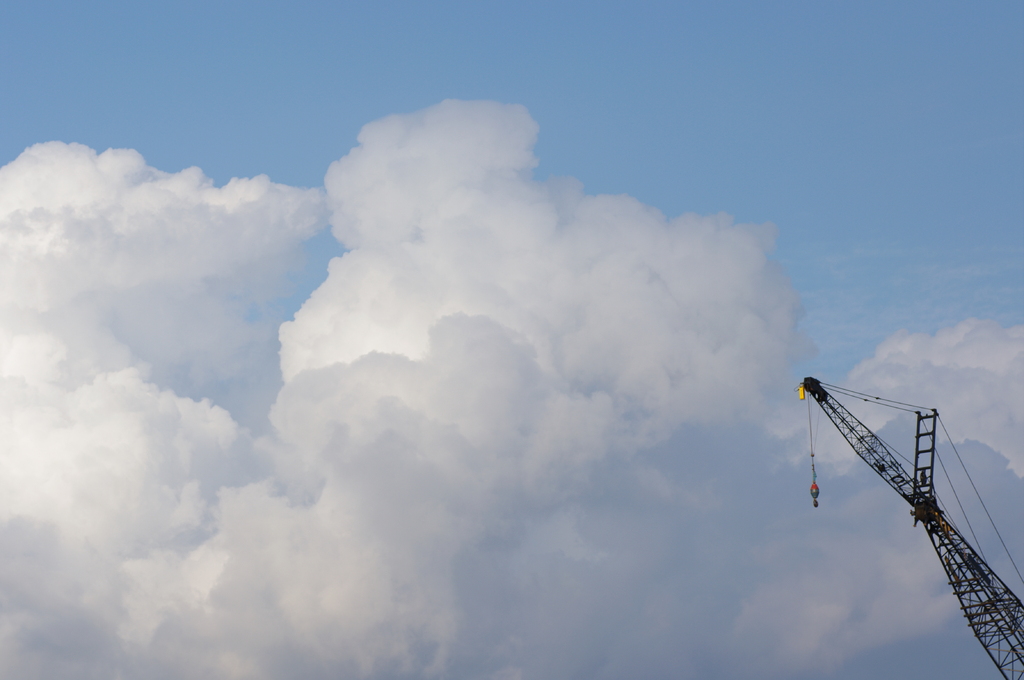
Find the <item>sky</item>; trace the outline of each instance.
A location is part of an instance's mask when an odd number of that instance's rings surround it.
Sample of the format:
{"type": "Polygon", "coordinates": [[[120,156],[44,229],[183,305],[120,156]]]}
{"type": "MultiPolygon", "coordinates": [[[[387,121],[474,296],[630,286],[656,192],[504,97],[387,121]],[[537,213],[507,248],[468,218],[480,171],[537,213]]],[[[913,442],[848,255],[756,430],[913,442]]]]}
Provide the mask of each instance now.
{"type": "MultiPolygon", "coordinates": [[[[0,560],[0,674],[13,677],[732,678],[976,677],[992,666],[964,622],[925,534],[908,519],[906,507],[792,391],[803,375],[938,409],[1017,565],[1024,567],[1024,9],[1017,3],[781,3],[517,3],[175,3],[6,3],[0,7],[0,560]],[[822,494],[819,509],[810,507],[809,421],[822,494]]],[[[1019,594],[1020,581],[944,440],[940,447],[986,559],[1019,594]]],[[[915,426],[904,414],[848,404],[868,425],[906,452],[915,426]]]]}

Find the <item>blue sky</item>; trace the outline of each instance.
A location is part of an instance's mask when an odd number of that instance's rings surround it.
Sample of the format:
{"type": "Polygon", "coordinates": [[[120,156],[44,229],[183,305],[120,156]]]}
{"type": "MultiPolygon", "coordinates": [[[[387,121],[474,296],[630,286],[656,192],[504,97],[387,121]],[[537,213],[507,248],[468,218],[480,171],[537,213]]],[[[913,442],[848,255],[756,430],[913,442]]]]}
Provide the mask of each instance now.
{"type": "Polygon", "coordinates": [[[384,115],[417,110],[446,98],[488,99],[525,105],[540,125],[537,177],[568,174],[582,180],[588,193],[628,193],[668,214],[728,212],[741,222],[773,222],[779,227],[778,257],[804,297],[806,327],[820,349],[806,368],[840,376],[894,329],[930,332],[972,315],[1012,324],[1024,321],[1024,61],[1020,3],[997,2],[978,7],[955,3],[641,3],[440,3],[179,3],[165,5],[13,2],[2,7],[0,156],[9,162],[29,144],[56,139],[102,148],[135,147],[153,166],[170,172],[196,164],[217,182],[264,173],[280,183],[319,187],[327,165],[349,150],[361,125],[384,115]]]}
{"type": "MultiPolygon", "coordinates": [[[[1024,154],[1024,7],[1019,3],[599,3],[15,2],[0,4],[0,555],[0,676],[84,677],[661,678],[971,677],[989,662],[961,618],[930,546],[898,500],[827,426],[815,441],[822,507],[810,509],[807,414],[790,390],[805,375],[941,410],[1019,566],[1024,555],[1024,154]]],[[[913,446],[911,420],[847,405],[901,451],[913,446]]],[[[991,566],[1014,586],[994,533],[974,522],[991,566]]]]}

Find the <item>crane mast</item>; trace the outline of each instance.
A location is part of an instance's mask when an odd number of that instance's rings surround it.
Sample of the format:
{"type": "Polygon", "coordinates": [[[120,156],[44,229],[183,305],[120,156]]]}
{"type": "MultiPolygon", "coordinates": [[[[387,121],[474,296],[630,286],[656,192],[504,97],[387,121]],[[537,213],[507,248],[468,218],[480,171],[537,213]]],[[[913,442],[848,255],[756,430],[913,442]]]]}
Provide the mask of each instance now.
{"type": "Polygon", "coordinates": [[[887,445],[827,392],[817,379],[807,377],[800,386],[812,396],[861,458],[911,505],[915,525],[922,523],[941,562],[970,627],[989,655],[1007,680],[1024,680],[1024,607],[1019,599],[994,572],[954,526],[945,519],[934,494],[933,475],[937,410],[924,414],[917,412],[917,431],[913,475],[904,469],[887,445]]]}

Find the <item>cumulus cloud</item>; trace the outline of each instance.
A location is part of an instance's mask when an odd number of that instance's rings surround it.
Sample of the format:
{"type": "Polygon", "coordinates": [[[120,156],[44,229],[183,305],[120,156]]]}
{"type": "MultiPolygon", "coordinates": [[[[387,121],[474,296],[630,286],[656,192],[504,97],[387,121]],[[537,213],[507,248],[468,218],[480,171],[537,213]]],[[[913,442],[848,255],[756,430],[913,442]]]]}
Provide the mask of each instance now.
{"type": "Polygon", "coordinates": [[[956,444],[968,439],[981,442],[1002,454],[1019,477],[1024,477],[1024,333],[1024,325],[1005,328],[990,320],[968,319],[955,326],[941,329],[933,335],[899,331],[880,344],[873,357],[863,361],[850,372],[849,386],[872,394],[897,395],[892,398],[939,409],[956,444]]]}
{"type": "MultiPolygon", "coordinates": [[[[33,146],[0,170],[0,217],[4,222],[2,246],[5,257],[1,304],[44,312],[84,294],[102,290],[124,290],[155,281],[185,283],[211,277],[230,277],[242,266],[275,262],[295,239],[310,236],[317,223],[319,204],[316,193],[273,184],[265,175],[251,179],[235,179],[219,189],[195,167],[176,173],[165,173],[149,167],[135,150],[111,149],[99,154],[81,145],[52,142],[33,146]]],[[[261,282],[247,279],[247,294],[261,282]]]]}
{"type": "MultiPolygon", "coordinates": [[[[626,196],[587,196],[573,179],[537,182],[531,178],[536,125],[522,107],[483,103],[447,102],[417,114],[391,117],[364,127],[358,148],[329,168],[325,183],[334,232],[349,252],[331,262],[328,279],[281,330],[281,360],[285,383],[271,414],[275,434],[263,443],[277,460],[276,473],[293,505],[283,503],[269,486],[245,492],[267,522],[300,522],[308,536],[297,546],[290,532],[263,534],[260,543],[237,548],[286,555],[291,572],[328,550],[336,565],[310,579],[277,582],[275,607],[264,620],[323,621],[331,632],[321,645],[314,630],[293,644],[314,645],[369,672],[395,668],[418,672],[443,667],[459,648],[467,598],[455,575],[500,526],[512,533],[501,559],[531,570],[552,551],[579,565],[600,565],[607,555],[581,535],[568,508],[585,492],[596,466],[660,442],[684,422],[715,422],[760,413],[766,387],[780,380],[794,345],[798,300],[778,267],[767,259],[774,235],[771,226],[735,225],[725,216],[685,216],[672,220],[626,196]],[[333,522],[311,521],[328,512],[333,522]],[[742,392],[723,387],[743,383],[742,392]]],[[[252,519],[243,514],[222,518],[220,536],[247,531],[252,519]]],[[[248,592],[262,592],[260,573],[248,592]]],[[[253,553],[237,563],[263,560],[253,553]]]]}
{"type": "Polygon", "coordinates": [[[755,665],[767,676],[841,661],[882,640],[898,591],[908,611],[946,612],[928,579],[902,592],[907,561],[894,538],[878,545],[849,527],[850,541],[822,541],[820,560],[831,571],[878,561],[830,596],[824,574],[815,580],[816,610],[792,604],[793,528],[765,533],[770,516],[805,522],[806,502],[778,484],[783,447],[763,426],[777,393],[788,393],[790,363],[807,344],[796,330],[800,300],[771,256],[774,226],[734,224],[727,215],[667,217],[627,196],[591,196],[572,178],[533,179],[537,125],[520,106],[448,101],[420,112],[382,119],[364,127],[357,147],[327,170],[324,191],[282,187],[261,176],[216,187],[195,168],[170,175],[147,167],[138,153],[51,143],[32,147],[0,171],[0,497],[0,547],[12,558],[0,564],[0,670],[6,675],[165,677],[745,677],[755,665]],[[326,280],[285,324],[261,311],[285,291],[302,242],[328,221],[346,253],[331,261],[326,280]],[[270,425],[258,432],[247,426],[261,403],[270,425]]]}
{"type": "Polygon", "coordinates": [[[772,225],[733,225],[727,215],[705,217],[689,214],[672,220],[626,196],[586,196],[577,181],[561,177],[542,184],[529,179],[536,125],[522,107],[448,102],[414,115],[388,118],[364,127],[358,148],[330,167],[325,181],[336,236],[351,251],[332,263],[329,279],[282,329],[282,367],[287,379],[302,370],[353,360],[371,351],[400,354],[416,361],[428,352],[430,330],[437,320],[459,313],[484,316],[521,335],[537,355],[538,366],[565,381],[567,391],[585,394],[608,393],[640,410],[683,412],[688,417],[708,418],[755,407],[765,385],[778,378],[794,345],[793,325],[799,302],[778,266],[766,259],[775,238],[772,225]],[[741,375],[750,389],[727,396],[716,385],[741,375]]]}
{"type": "Polygon", "coordinates": [[[958,615],[956,599],[950,591],[925,532],[912,528],[904,513],[888,512],[896,506],[889,489],[870,485],[855,496],[839,501],[838,518],[826,531],[807,521],[807,530],[783,537],[774,537],[756,549],[756,559],[770,574],[746,600],[735,622],[735,636],[754,649],[746,660],[788,674],[801,671],[834,672],[845,660],[861,651],[938,631],[958,615]]]}
{"type": "Polygon", "coordinates": [[[63,367],[77,380],[99,371],[144,364],[155,380],[190,396],[226,396],[233,407],[246,407],[246,394],[268,389],[271,400],[279,379],[274,365],[276,322],[267,305],[288,291],[287,273],[301,266],[301,243],[323,225],[322,193],[274,184],[265,176],[234,180],[219,188],[196,167],[169,174],[149,167],[135,150],[111,149],[99,154],[81,145],[52,142],[33,146],[0,170],[0,311],[11,346],[0,371],[26,371],[33,361],[28,354],[44,351],[31,339],[40,333],[76,339],[63,367]]]}
{"type": "Polygon", "coordinates": [[[193,399],[175,393],[168,383],[193,393],[212,380],[246,382],[249,365],[237,355],[256,355],[254,345],[273,350],[273,337],[246,319],[247,306],[264,304],[282,291],[304,241],[322,222],[322,194],[273,184],[265,177],[233,181],[219,189],[195,167],[172,175],[150,168],[134,150],[111,150],[98,154],[82,145],[51,143],[34,146],[0,170],[0,521],[6,528],[5,554],[17,550],[30,579],[6,579],[3,674],[24,676],[29,667],[57,669],[33,640],[54,635],[53,620],[70,622],[49,650],[87,668],[90,654],[109,653],[119,631],[133,641],[150,636],[158,613],[175,589],[188,593],[194,604],[207,596],[217,572],[215,553],[188,553],[208,529],[216,486],[244,468],[248,436],[225,409],[205,398],[193,399]],[[80,634],[91,640],[89,653],[74,652],[80,634]],[[178,580],[164,578],[173,569],[178,580]]]}

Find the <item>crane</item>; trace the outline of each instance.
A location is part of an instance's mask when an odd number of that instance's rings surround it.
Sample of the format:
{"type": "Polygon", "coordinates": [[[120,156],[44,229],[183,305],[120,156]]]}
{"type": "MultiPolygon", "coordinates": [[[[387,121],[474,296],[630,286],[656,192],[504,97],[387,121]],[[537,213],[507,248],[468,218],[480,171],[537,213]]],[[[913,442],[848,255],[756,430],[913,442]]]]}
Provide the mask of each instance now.
{"type": "Polygon", "coordinates": [[[917,412],[917,428],[913,475],[909,473],[896,459],[888,446],[832,396],[816,378],[805,377],[799,388],[800,399],[809,393],[860,457],[887,483],[911,505],[915,525],[922,523],[942,564],[951,585],[960,602],[963,613],[974,634],[1007,680],[1024,680],[1024,608],[1020,600],[998,576],[945,516],[938,503],[933,484],[937,411],[933,409],[928,413],[917,412]]]}

